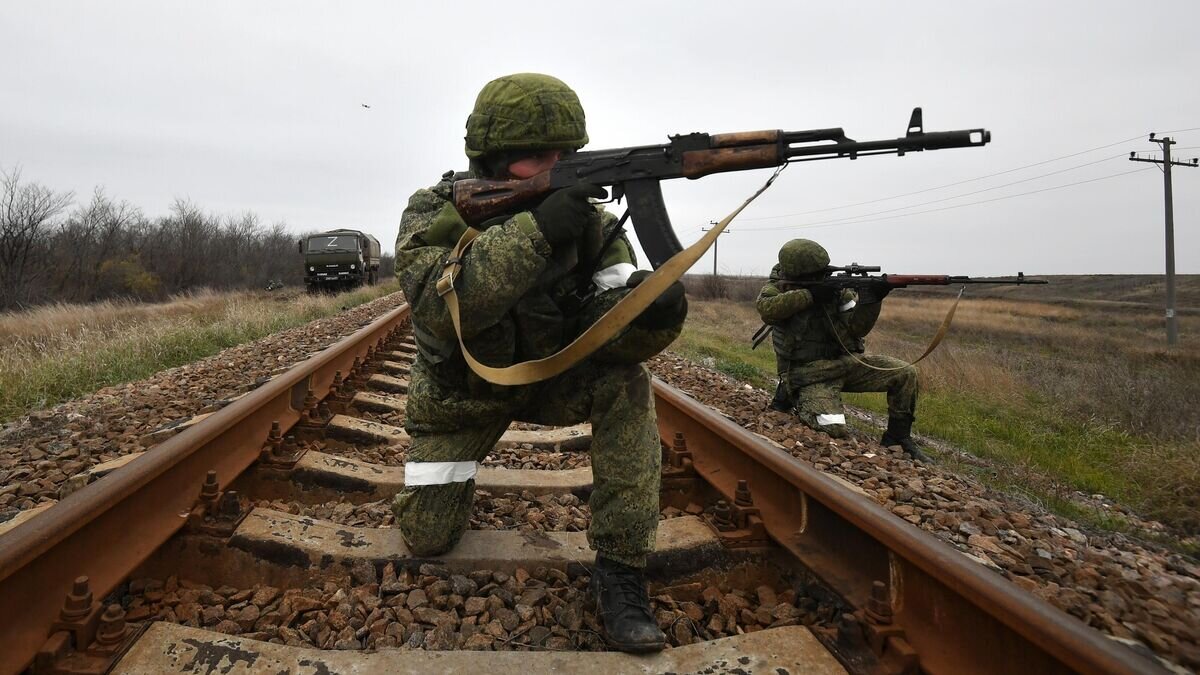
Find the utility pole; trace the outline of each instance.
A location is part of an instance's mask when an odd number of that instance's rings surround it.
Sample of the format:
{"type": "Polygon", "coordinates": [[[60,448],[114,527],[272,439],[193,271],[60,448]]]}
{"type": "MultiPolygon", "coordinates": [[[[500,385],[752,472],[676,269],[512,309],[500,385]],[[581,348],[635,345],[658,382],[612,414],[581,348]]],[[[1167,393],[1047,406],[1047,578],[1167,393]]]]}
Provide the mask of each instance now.
{"type": "Polygon", "coordinates": [[[1137,157],[1135,152],[1130,153],[1129,161],[1154,163],[1161,165],[1164,177],[1166,267],[1166,322],[1168,347],[1177,346],[1178,334],[1176,318],[1174,236],[1172,184],[1171,169],[1173,165],[1185,166],[1194,168],[1200,165],[1200,159],[1194,158],[1189,162],[1172,161],[1171,156],[1171,147],[1177,142],[1166,136],[1157,140],[1153,132],[1149,136],[1149,141],[1160,145],[1163,151],[1163,159],[1137,157]]]}
{"type": "MultiPolygon", "coordinates": [[[[718,235],[717,240],[713,242],[713,252],[714,256],[713,263],[713,277],[717,276],[717,268],[719,237],[732,231],[728,229],[726,229],[718,235]]],[[[712,220],[710,222],[710,226],[715,226],[719,224],[718,221],[712,220]]],[[[701,227],[701,231],[706,232],[712,229],[712,227],[706,228],[701,227]]]]}

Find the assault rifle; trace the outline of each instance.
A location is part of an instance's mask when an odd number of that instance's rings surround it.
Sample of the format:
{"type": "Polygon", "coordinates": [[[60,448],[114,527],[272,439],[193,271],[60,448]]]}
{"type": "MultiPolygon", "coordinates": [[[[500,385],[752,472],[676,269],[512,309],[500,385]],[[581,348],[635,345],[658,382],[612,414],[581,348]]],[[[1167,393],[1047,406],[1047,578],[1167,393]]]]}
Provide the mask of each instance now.
{"type": "MultiPolygon", "coordinates": [[[[879,272],[881,268],[877,266],[865,266],[853,263],[848,266],[827,266],[825,272],[828,276],[807,280],[784,278],[775,281],[775,286],[782,291],[818,288],[847,289],[891,292],[892,289],[923,285],[991,284],[998,285],[1043,285],[1049,282],[1043,279],[1029,279],[1021,271],[1014,277],[975,278],[967,276],[937,275],[911,275],[883,274],[871,277],[870,272],[879,272]]],[[[772,327],[764,323],[752,338],[752,349],[757,348],[770,333],[772,327]]]]}
{"type": "Polygon", "coordinates": [[[682,178],[696,179],[713,173],[775,167],[786,163],[887,154],[904,155],[908,152],[982,146],[990,142],[990,132],[983,129],[924,132],[921,107],[913,110],[905,137],[887,140],[857,141],[847,137],[841,127],[800,131],[763,130],[720,134],[694,133],[670,136],[667,144],[575,152],[562,157],[550,171],[525,180],[462,179],[453,184],[453,201],[458,212],[469,225],[477,225],[493,217],[512,212],[545,196],[549,192],[581,183],[611,186],[613,200],[627,199],[628,209],[622,219],[632,216],[635,231],[651,265],[656,269],[683,248],[674,233],[662,196],[660,180],[682,178]]]}

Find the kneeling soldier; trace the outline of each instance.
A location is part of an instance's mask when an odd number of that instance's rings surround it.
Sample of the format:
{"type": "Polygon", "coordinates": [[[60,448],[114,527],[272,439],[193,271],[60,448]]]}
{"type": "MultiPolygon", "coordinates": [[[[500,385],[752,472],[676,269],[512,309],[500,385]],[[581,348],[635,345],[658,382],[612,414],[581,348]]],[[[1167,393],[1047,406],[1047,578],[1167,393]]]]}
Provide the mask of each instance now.
{"type": "Polygon", "coordinates": [[[888,426],[880,442],[886,446],[898,445],[917,461],[929,460],[910,437],[919,389],[916,368],[890,356],[865,354],[865,338],[877,320],[887,288],[866,288],[861,295],[853,290],[810,284],[805,288],[789,288],[789,282],[815,282],[828,276],[829,255],[823,247],[811,240],[797,239],[789,241],[779,250],[779,263],[772,269],[770,279],[760,293],[755,305],[763,321],[771,326],[780,382],[772,408],[794,412],[805,425],[839,439],[847,436],[841,392],[887,392],[888,426]]]}
{"type": "MultiPolygon", "coordinates": [[[[559,158],[587,144],[584,113],[576,94],[561,81],[545,75],[516,73],[485,85],[466,124],[466,150],[471,170],[465,174],[446,173],[436,186],[415,192],[405,210],[396,243],[396,274],[410,303],[418,355],[411,370],[405,427],[413,439],[405,466],[406,486],[392,505],[400,528],[415,556],[437,555],[453,548],[469,524],[477,467],[513,420],[553,425],[591,422],[593,435],[590,543],[598,553],[591,584],[610,643],[625,651],[657,651],[666,642],[651,613],[642,572],[654,544],[659,512],[660,448],[649,375],[641,364],[677,338],[688,309],[682,286],[678,282],[602,349],[561,375],[533,385],[499,386],[481,379],[466,364],[447,307],[435,287],[449,254],[468,226],[450,201],[453,181],[468,177],[528,179],[551,169],[559,158]]],[[[455,287],[461,311],[461,334],[470,354],[491,367],[544,358],[567,345],[642,280],[630,243],[620,234],[602,251],[618,220],[589,199],[603,197],[604,189],[582,185],[556,191],[530,208],[494,218],[477,227],[483,230],[462,258],[462,270],[455,287]],[[579,282],[590,283],[594,294],[580,302],[579,282]]]]}

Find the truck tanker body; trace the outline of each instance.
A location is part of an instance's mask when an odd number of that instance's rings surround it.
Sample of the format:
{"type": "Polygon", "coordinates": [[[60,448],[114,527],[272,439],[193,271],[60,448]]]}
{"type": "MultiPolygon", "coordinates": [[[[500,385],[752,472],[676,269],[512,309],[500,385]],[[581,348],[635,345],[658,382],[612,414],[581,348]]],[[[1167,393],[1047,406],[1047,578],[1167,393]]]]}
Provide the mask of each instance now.
{"type": "Polygon", "coordinates": [[[345,290],[366,284],[373,285],[377,282],[380,263],[381,249],[379,241],[371,235],[356,230],[338,229],[307,236],[299,242],[299,249],[304,257],[304,281],[310,293],[345,290]]]}

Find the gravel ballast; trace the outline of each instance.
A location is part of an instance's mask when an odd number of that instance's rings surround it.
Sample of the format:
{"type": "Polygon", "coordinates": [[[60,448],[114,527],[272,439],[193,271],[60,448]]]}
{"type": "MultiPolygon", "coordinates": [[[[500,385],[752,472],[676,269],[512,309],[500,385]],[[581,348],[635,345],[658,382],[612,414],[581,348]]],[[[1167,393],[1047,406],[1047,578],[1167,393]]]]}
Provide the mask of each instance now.
{"type": "MultiPolygon", "coordinates": [[[[438,565],[422,564],[417,570],[397,569],[389,562],[376,578],[361,579],[351,588],[329,583],[320,588],[300,589],[210,587],[172,578],[132,580],[121,600],[131,621],[162,620],[280,644],[330,649],[523,650],[555,651],[607,649],[588,599],[589,573],[582,568],[569,573],[550,568],[517,569],[514,575],[479,569],[467,575],[452,574],[438,565]]],[[[777,581],[746,589],[729,587],[720,583],[682,582],[663,588],[652,588],[652,612],[673,647],[773,627],[791,625],[829,625],[837,609],[820,604],[801,587],[777,581]]]]}
{"type": "MultiPolygon", "coordinates": [[[[872,438],[835,439],[810,429],[788,415],[768,410],[771,394],[667,352],[649,362],[651,372],[746,428],[776,441],[794,456],[856,485],[898,517],[944,541],[1028,591],[1111,636],[1140,643],[1159,655],[1193,670],[1200,667],[1200,564],[1189,558],[1118,533],[1089,531],[1076,523],[1016,497],[990,490],[978,481],[931,464],[915,463],[900,451],[883,448],[872,438]]],[[[1126,511],[1132,522],[1143,524],[1149,532],[1160,531],[1162,526],[1141,521],[1126,511]]]]}

